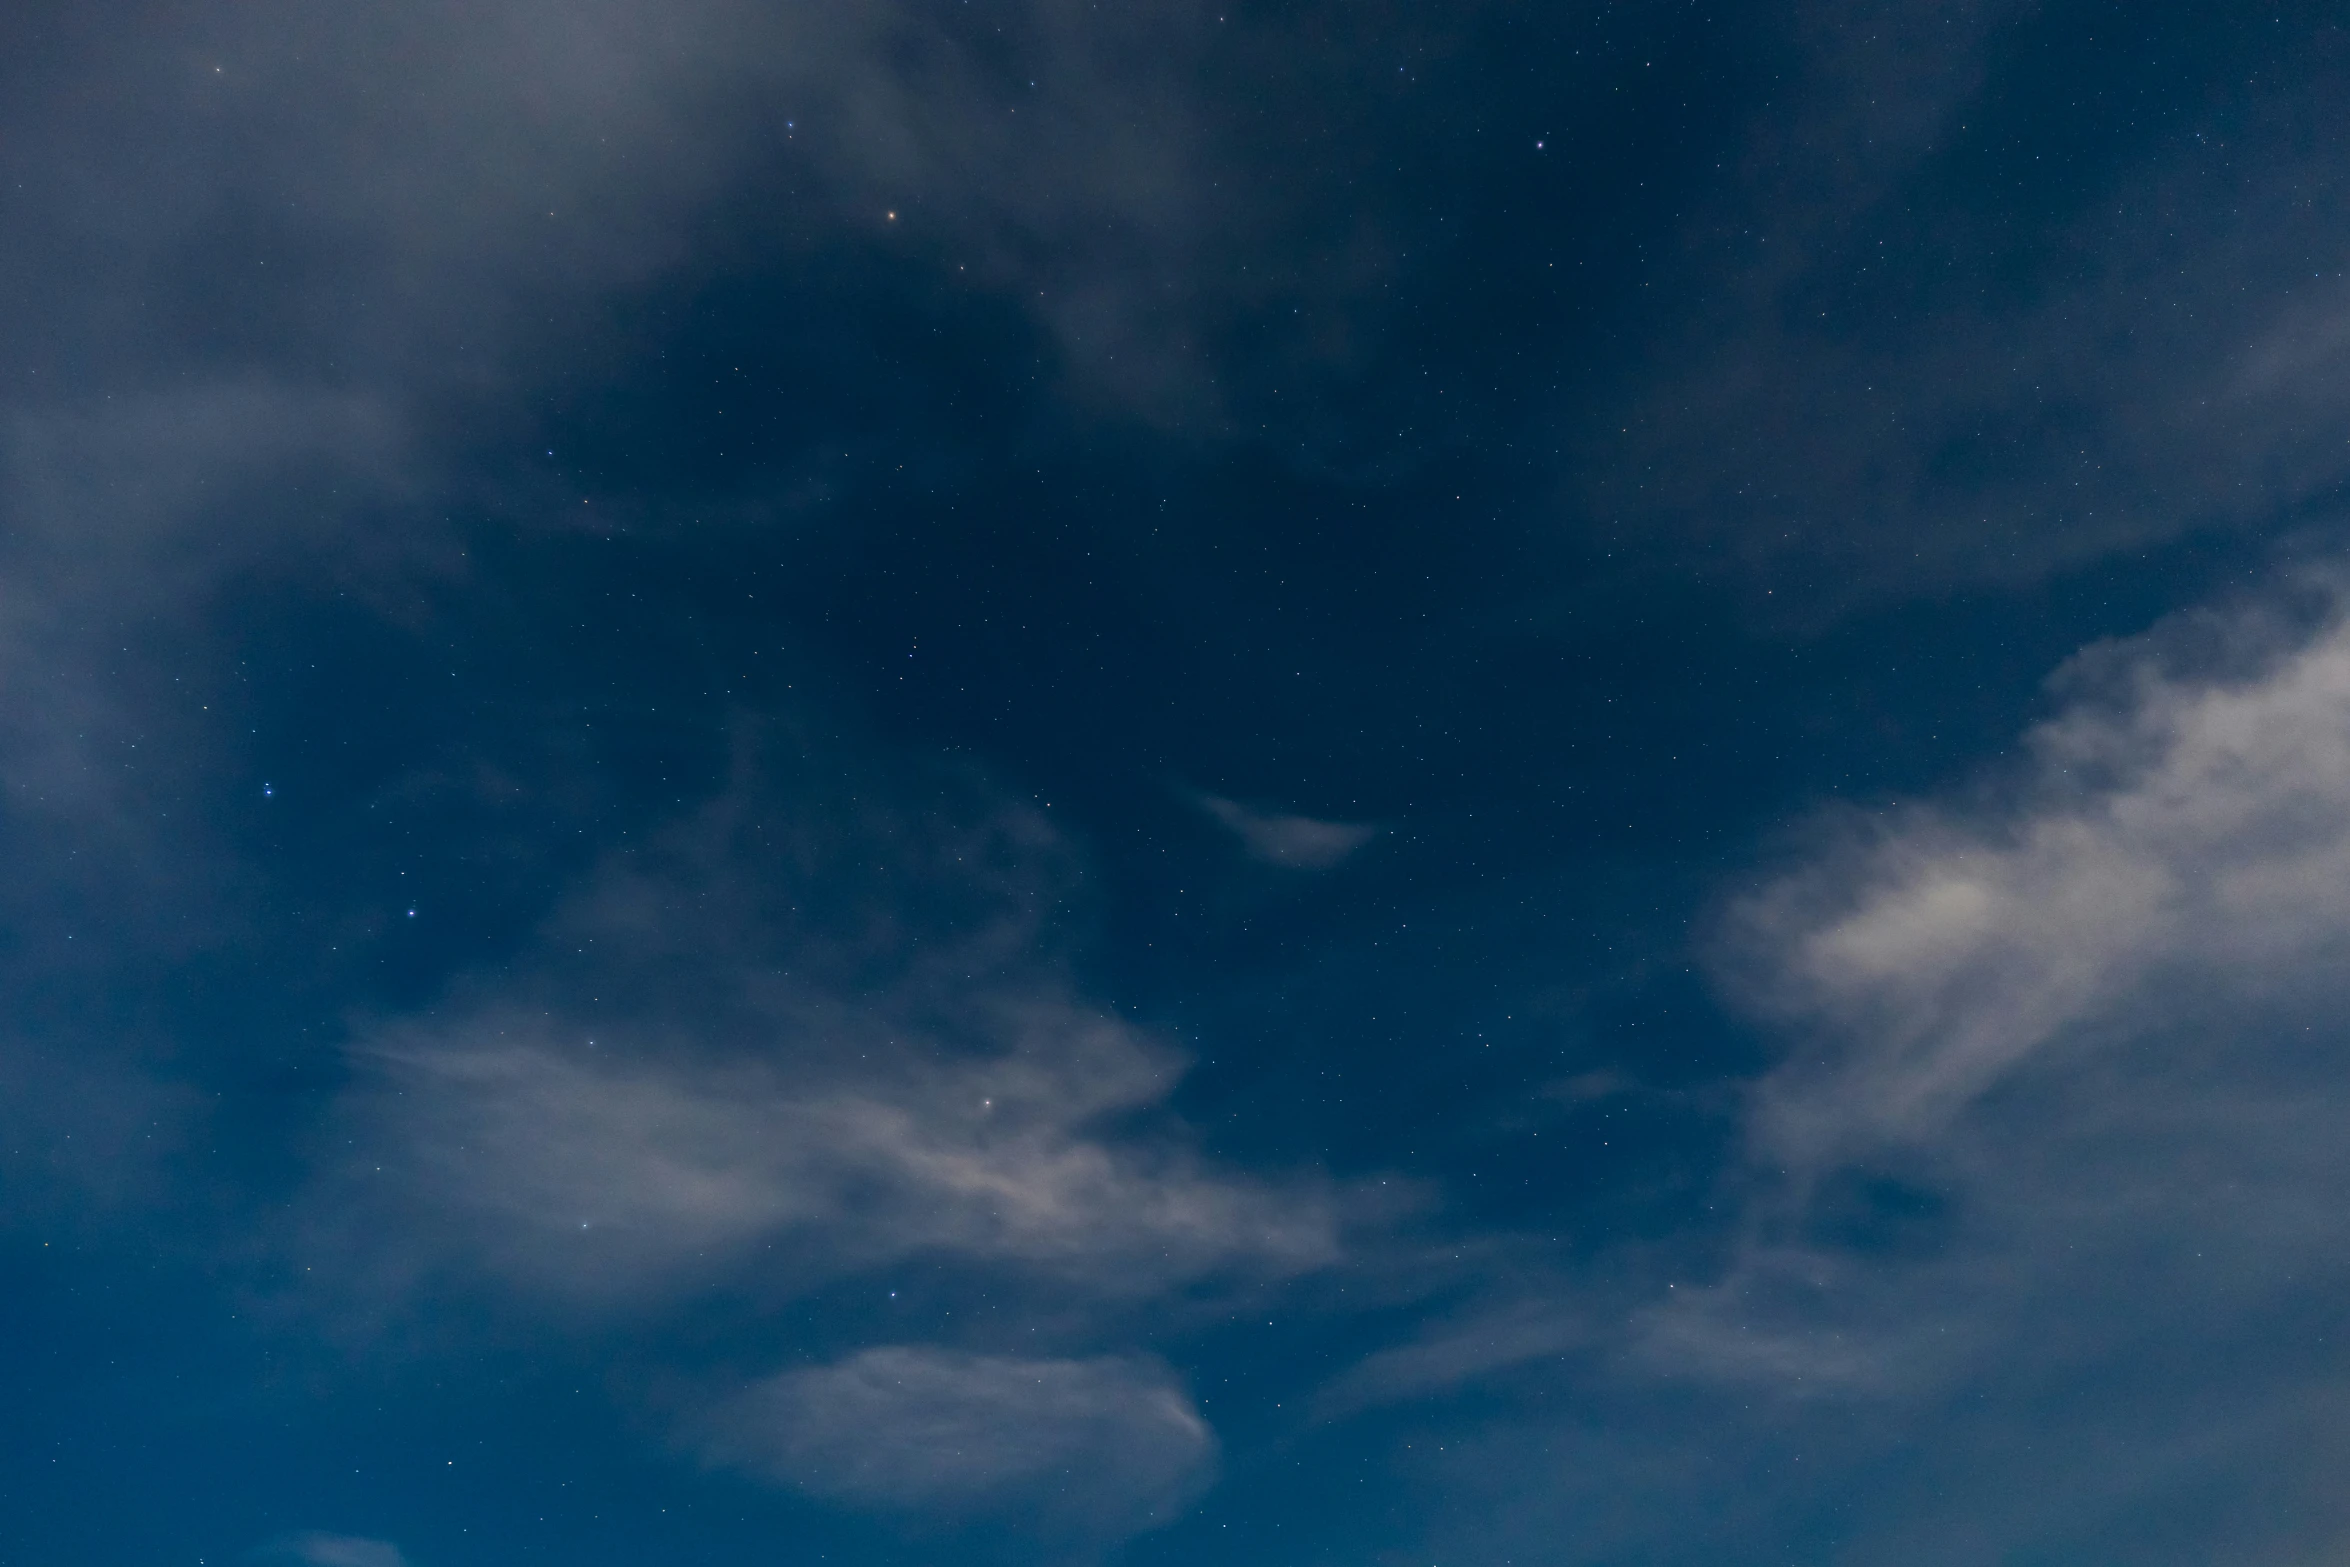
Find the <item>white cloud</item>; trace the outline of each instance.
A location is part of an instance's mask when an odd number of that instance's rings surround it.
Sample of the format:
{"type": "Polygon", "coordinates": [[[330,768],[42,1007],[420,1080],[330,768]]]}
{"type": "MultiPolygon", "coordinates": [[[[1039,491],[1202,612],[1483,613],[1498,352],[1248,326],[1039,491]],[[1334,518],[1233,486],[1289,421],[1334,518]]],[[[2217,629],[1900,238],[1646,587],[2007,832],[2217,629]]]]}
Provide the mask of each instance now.
{"type": "Polygon", "coordinates": [[[751,1470],[828,1498],[865,1506],[964,1515],[1017,1510],[1049,1520],[1056,1530],[1117,1536],[1169,1521],[1207,1482],[1217,1457],[1215,1436],[1165,1366],[1142,1358],[1019,1359],[957,1354],[926,1347],[892,1346],[868,1350],[838,1364],[786,1373],[757,1384],[721,1406],[707,1418],[704,1451],[712,1461],[751,1470]]]}
{"type": "Polygon", "coordinates": [[[1841,1465],[1925,1464],[1934,1451],[1978,1455],[1895,1506],[1854,1511],[1843,1531],[1860,1560],[1973,1561],[2154,1515],[2188,1483],[2205,1499],[2144,1543],[2141,1560],[2282,1559],[2350,1528],[2334,1465],[2350,1444],[2350,1378],[2306,1325],[2350,1288],[2350,1138],[2350,1031],[2350,622],[2335,603],[2316,625],[2260,610],[2191,617],[2142,639],[2091,649],[2058,679],[2065,710],[2030,735],[2019,762],[1972,790],[1842,830],[1811,864],[1733,911],[1735,989],[1787,1038],[1787,1060],[1757,1087],[1746,1128],[1749,1159],[1724,1190],[1745,1212],[1726,1263],[1635,1312],[1629,1364],[1678,1382],[1735,1387],[1739,1425],[1760,1393],[1828,1486],[1841,1465]],[[1886,1433],[1894,1428],[1940,1433],[1914,1460],[1886,1433]],[[1848,1411],[1880,1409],[1884,1429],[1848,1411]]]}
{"type": "Polygon", "coordinates": [[[1316,819],[1300,815],[1256,810],[1220,796],[1200,795],[1200,806],[1239,838],[1252,856],[1265,862],[1294,869],[1319,870],[1332,868],[1345,860],[1377,834],[1378,828],[1371,824],[1316,819]]]}
{"type": "MultiPolygon", "coordinates": [[[[1881,1141],[1931,1136],[2034,1057],[2129,1033],[2175,1013],[2181,994],[2325,986],[2350,947],[2350,626],[2337,619],[2244,678],[2202,678],[2168,671],[2158,643],[2100,648],[2075,665],[2059,688],[2103,687],[2028,737],[2025,771],[1995,800],[1914,808],[1739,909],[1753,1000],[1807,1041],[1764,1091],[1757,1128],[1774,1153],[1810,1162],[1881,1141]]],[[[2228,631],[2236,641],[2277,634],[2248,619],[2228,631]]]]}

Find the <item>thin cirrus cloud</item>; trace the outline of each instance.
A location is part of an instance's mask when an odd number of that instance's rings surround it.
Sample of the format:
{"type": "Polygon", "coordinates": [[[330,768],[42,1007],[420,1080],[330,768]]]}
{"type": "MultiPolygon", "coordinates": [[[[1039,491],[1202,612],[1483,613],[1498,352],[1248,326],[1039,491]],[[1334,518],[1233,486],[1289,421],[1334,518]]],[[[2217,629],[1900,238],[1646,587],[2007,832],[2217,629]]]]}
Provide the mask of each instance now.
{"type": "Polygon", "coordinates": [[[863,1507],[963,1518],[1018,1510],[1056,1534],[1123,1536],[1172,1519],[1211,1479],[1217,1458],[1217,1440],[1167,1367],[1146,1357],[1034,1359],[964,1354],[929,1347],[892,1345],[866,1350],[839,1363],[782,1373],[717,1404],[700,1421],[700,1447],[709,1462],[746,1470],[826,1498],[863,1507]]]}
{"type": "Polygon", "coordinates": [[[283,1540],[266,1553],[268,1558],[302,1567],[407,1567],[407,1559],[395,1544],[379,1539],[308,1531],[283,1540]]]}
{"type": "Polygon", "coordinates": [[[916,1255],[1020,1272],[1083,1298],[1144,1298],[1188,1280],[1291,1277],[1342,1261],[1349,1228],[1391,1201],[1305,1171],[1260,1175],[1223,1168],[1199,1152],[1165,1106],[1185,1063],[1165,1042],[1083,1000],[1060,971],[1032,911],[1053,901],[1056,844],[1043,824],[979,799],[969,830],[916,819],[851,827],[801,800],[785,809],[752,763],[734,789],[658,842],[613,857],[553,915],[535,956],[461,989],[429,1013],[375,1025],[356,1049],[335,1147],[314,1191],[309,1232],[376,1261],[368,1276],[396,1281],[458,1268],[552,1302],[643,1309],[731,1278],[790,1292],[916,1255]],[[911,923],[898,907],[876,924],[864,891],[821,914],[827,863],[851,860],[858,889],[894,855],[892,878],[961,913],[959,924],[911,923]]]}
{"type": "Polygon", "coordinates": [[[1327,870],[1342,863],[1371,840],[1379,830],[1374,824],[1321,819],[1298,814],[1255,809],[1225,797],[1203,794],[1197,797],[1200,808],[1233,834],[1253,857],[1268,864],[1299,870],[1327,870]]]}
{"type": "Polygon", "coordinates": [[[1447,1394],[1486,1377],[1519,1370],[1537,1361],[1555,1361],[1598,1341],[1584,1314],[1553,1299],[1517,1301],[1430,1326],[1416,1340],[1374,1352],[1324,1387],[1311,1405],[1317,1420],[1338,1420],[1373,1407],[1447,1394]]]}
{"type": "Polygon", "coordinates": [[[1109,1294],[1147,1293],[1184,1279],[1233,1268],[1287,1274],[1330,1264],[1341,1255],[1337,1202],[1311,1185],[1278,1186],[1215,1170],[1176,1143],[1116,1139],[1091,1128],[1106,1117],[1155,1107],[1173,1084],[1172,1059],[1099,1014],[1029,998],[1018,1005],[1017,1041],[1002,1054],[954,1064],[922,1065],[920,1042],[909,1039],[866,1080],[793,1070],[790,1021],[727,1061],[629,1050],[626,1032],[607,1030],[586,1046],[587,1019],[571,1020],[560,1043],[543,1021],[493,1014],[463,1021],[428,1046],[386,1045],[371,1060],[379,1087],[364,1111],[383,1159],[408,1180],[418,1222],[509,1282],[575,1299],[660,1297],[755,1253],[788,1261],[801,1285],[924,1252],[1047,1271],[1109,1294]]]}

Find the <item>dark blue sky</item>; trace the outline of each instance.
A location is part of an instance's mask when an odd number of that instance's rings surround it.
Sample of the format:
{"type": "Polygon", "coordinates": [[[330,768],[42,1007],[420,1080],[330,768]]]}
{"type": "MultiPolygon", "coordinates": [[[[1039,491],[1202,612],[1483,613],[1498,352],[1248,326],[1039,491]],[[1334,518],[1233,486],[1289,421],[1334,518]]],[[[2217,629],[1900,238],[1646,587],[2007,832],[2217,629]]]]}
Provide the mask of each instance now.
{"type": "Polygon", "coordinates": [[[14,6],[0,22],[0,1559],[10,1567],[902,1564],[1649,1567],[1728,1563],[2312,1565],[2350,1551],[2350,1041],[2349,38],[2332,7],[2101,4],[1111,5],[1045,0],[14,6]]]}

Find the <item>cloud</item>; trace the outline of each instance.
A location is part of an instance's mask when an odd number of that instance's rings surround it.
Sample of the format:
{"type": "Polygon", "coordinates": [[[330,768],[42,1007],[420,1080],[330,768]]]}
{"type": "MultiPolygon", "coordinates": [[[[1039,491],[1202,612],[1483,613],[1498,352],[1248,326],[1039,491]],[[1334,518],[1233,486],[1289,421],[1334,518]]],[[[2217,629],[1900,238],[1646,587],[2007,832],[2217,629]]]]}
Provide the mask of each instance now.
{"type": "Polygon", "coordinates": [[[915,1254],[1030,1274],[1087,1298],[1145,1298],[1187,1280],[1288,1277],[1337,1263],[1370,1198],[1307,1173],[1263,1179],[1205,1159],[1164,1107],[1184,1065],[1176,1051],[1077,996],[1048,955],[1032,910],[1055,901],[1064,852],[1043,823],[974,795],[963,827],[941,806],[927,820],[889,817],[862,788],[861,820],[830,816],[822,800],[774,793],[772,748],[727,794],[659,841],[616,854],[557,909],[534,956],[466,983],[430,1014],[376,1024],[362,1038],[312,1222],[398,1272],[458,1264],[559,1302],[649,1305],[731,1279],[790,1294],[915,1254]]]}
{"type": "Polygon", "coordinates": [[[257,374],[199,387],[71,398],[32,408],[0,395],[0,711],[0,852],[11,872],[0,892],[0,918],[23,935],[0,959],[0,978],[21,1001],[0,1049],[8,1124],[47,1124],[52,1136],[7,1139],[1,1216],[69,1170],[87,1195],[111,1201],[165,1150],[184,1153],[202,1094],[158,1063],[187,1056],[167,1025],[137,999],[159,970],[232,945],[261,922],[251,896],[262,873],[227,843],[211,805],[232,790],[245,728],[227,719],[246,673],[211,635],[226,594],[237,581],[273,571],[364,591],[432,558],[431,534],[357,538],[329,499],[338,491],[382,500],[399,494],[407,444],[399,419],[364,393],[293,388],[257,374]],[[114,1158],[86,1158],[128,1123],[138,1126],[114,1158]]]}
{"type": "Polygon", "coordinates": [[[1539,1361],[1554,1360],[1600,1341],[1590,1325],[1576,1309],[1551,1300],[1532,1300],[1484,1309],[1457,1320],[1432,1326],[1412,1342],[1377,1351],[1351,1367],[1317,1394],[1313,1408],[1318,1419],[1337,1419],[1384,1404],[1452,1393],[1465,1385],[1539,1361]]]}
{"type": "MultiPolygon", "coordinates": [[[[353,4],[328,16],[279,0],[226,12],[188,13],[146,4],[128,38],[63,21],[13,61],[0,113],[0,164],[29,239],[0,257],[0,279],[60,307],[0,328],[0,349],[49,380],[170,384],[264,364],[291,381],[463,398],[504,384],[548,337],[593,335],[596,302],[746,249],[783,263],[838,246],[890,264],[952,258],[956,285],[992,287],[1052,341],[1073,388],[1131,414],[1213,421],[1219,377],[1201,342],[1272,288],[1207,260],[1288,223],[1286,194],[1247,200],[1262,121],[1236,139],[1201,76],[1229,58],[1237,30],[1195,7],[1155,2],[1116,10],[1036,0],[979,13],[906,5],[749,4],[749,0],[353,4]]],[[[1292,81],[1306,69],[1294,30],[1264,21],[1266,62],[1292,81]]],[[[1386,276],[1351,275],[1343,290],[1353,305],[1377,298],[1386,276]]]]}
{"type": "Polygon", "coordinates": [[[191,389],[142,393],[62,407],[0,409],[0,498],[14,523],[0,552],[0,677],[12,699],[0,728],[0,780],[22,806],[47,817],[120,829],[122,816],[154,813],[139,785],[155,790],[157,768],[125,769],[121,748],[147,733],[176,730],[174,749],[200,744],[201,728],[150,700],[135,674],[159,629],[172,638],[199,635],[221,589],[242,575],[325,561],[330,577],[368,576],[429,558],[432,535],[358,538],[335,496],[379,505],[397,498],[411,454],[398,415],[367,395],[249,378],[191,389]]]}
{"type": "Polygon", "coordinates": [[[1274,1186],[1210,1168],[1175,1141],[1112,1137],[1096,1125],[1159,1104],[1175,1080],[1172,1058],[1100,1014],[1032,998],[1003,1007],[1004,1051],[964,1062],[925,1062],[925,1040],[898,1037],[870,1059],[870,1076],[847,1076],[835,1065],[794,1071],[793,1055],[838,1047],[794,1036],[789,1019],[716,1060],[632,1050],[629,1033],[577,1020],[558,1030],[542,1020],[490,1013],[433,1031],[427,1045],[392,1036],[368,1058],[380,1086],[366,1101],[371,1148],[425,1208],[460,1224],[470,1251],[497,1272],[531,1287],[587,1297],[662,1294],[756,1254],[794,1270],[798,1286],[919,1253],[1042,1269],[1106,1294],[1149,1293],[1184,1279],[1232,1269],[1287,1274],[1331,1264],[1340,1256],[1336,1203],[1310,1186],[1274,1186]]]}
{"type": "Polygon", "coordinates": [[[1372,824],[1322,820],[1294,814],[1258,811],[1221,796],[1200,795],[1200,807],[1237,836],[1252,856],[1267,863],[1300,870],[1322,870],[1336,867],[1376,835],[1379,829],[1372,824]]]}
{"type": "Polygon", "coordinates": [[[2320,1561],[2350,1530],[2339,1474],[2350,1449],[2350,1367],[2331,1325],[2350,1286],[2350,1139],[2350,714],[2350,611],[2336,584],[2304,579],[2083,652],[2051,682],[2056,711],[2003,762],[1927,802],[1872,816],[1833,812],[1794,841],[1794,866],[1728,904],[1714,957],[1723,992],[1782,1052],[1746,1093],[1709,1206],[1721,1229],[1638,1239],[1557,1269],[1540,1297],[1501,1298],[1363,1360],[1321,1395],[1330,1417],[1480,1386],[1490,1397],[1470,1427],[1439,1408],[1391,1415],[1429,1423],[1430,1558],[1707,1563],[1769,1547],[1793,1558],[1942,1564],[2122,1555],[2147,1563],[2320,1561]]]}
{"type": "Polygon", "coordinates": [[[2027,738],[2022,772],[1986,802],[1913,808],[1832,850],[1819,865],[1742,904],[1733,918],[1748,951],[1748,1000],[1810,1041],[1764,1088],[1757,1130],[1774,1153],[1817,1164],[1847,1147],[1931,1137],[2034,1060],[2169,1023],[2190,996],[2325,991],[2350,947],[2350,629],[2337,614],[2300,642],[2273,616],[2249,614],[2228,622],[2198,616],[2155,640],[2092,649],[2057,681],[2076,703],[2027,738]],[[2192,640],[2258,661],[2255,674],[2199,675],[2165,667],[2192,640]]]}
{"type": "Polygon", "coordinates": [[[1051,1519],[1057,1530],[1119,1536],[1171,1521],[1205,1485],[1215,1466],[1217,1440],[1165,1366],[1145,1358],[1019,1359],[960,1354],[917,1345],[873,1348],[837,1364],[781,1374],[747,1389],[708,1416],[704,1452],[711,1461],[749,1470],[824,1497],[861,1506],[967,1516],[1018,1510],[1051,1519]]]}
{"type": "Polygon", "coordinates": [[[271,1549],[270,1556],[305,1567],[406,1567],[406,1558],[395,1544],[382,1540],[313,1532],[293,1536],[271,1549]]]}
{"type": "Polygon", "coordinates": [[[1786,1060],[1755,1087],[1745,1128],[1747,1159],[1726,1190],[1744,1209],[1725,1263],[1634,1314],[1632,1361],[1657,1378],[1768,1396],[1804,1428],[1820,1470],[1893,1462],[1875,1419],[1826,1412],[1872,1407],[1947,1453],[1983,1453],[2029,1429],[2039,1470],[2001,1460],[1930,1502],[1923,1457],[1899,1461],[1916,1478],[1907,1502],[1851,1517],[1847,1534],[1883,1560],[1979,1559],[2148,1517],[2190,1482],[2202,1499],[2135,1559],[2289,1558],[2350,1526],[2332,1466],[2350,1444],[2350,1369],[2297,1325],[2350,1286],[2350,1223],[2332,1197],[2350,1182],[2343,1010],[2350,1001],[2350,622],[2335,591],[2300,585],[2265,604],[2184,617],[2142,638],[2089,649],[2055,680],[2063,709],[2027,737],[2020,757],[1970,789],[1872,821],[1832,825],[1811,863],[1733,908],[1729,986],[1788,1042],[1786,1060]]]}

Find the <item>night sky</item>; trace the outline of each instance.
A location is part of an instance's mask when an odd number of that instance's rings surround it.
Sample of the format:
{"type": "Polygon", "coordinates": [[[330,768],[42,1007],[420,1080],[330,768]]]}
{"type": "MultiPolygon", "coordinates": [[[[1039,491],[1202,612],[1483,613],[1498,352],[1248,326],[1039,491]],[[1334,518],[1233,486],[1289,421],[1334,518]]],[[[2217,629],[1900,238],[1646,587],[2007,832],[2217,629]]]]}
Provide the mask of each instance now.
{"type": "Polygon", "coordinates": [[[21,0],[0,9],[0,1563],[8,1567],[1984,1567],[2317,1567],[2350,1559],[2350,19],[2339,5],[1860,0],[1215,4],[1200,0],[21,0]]]}

